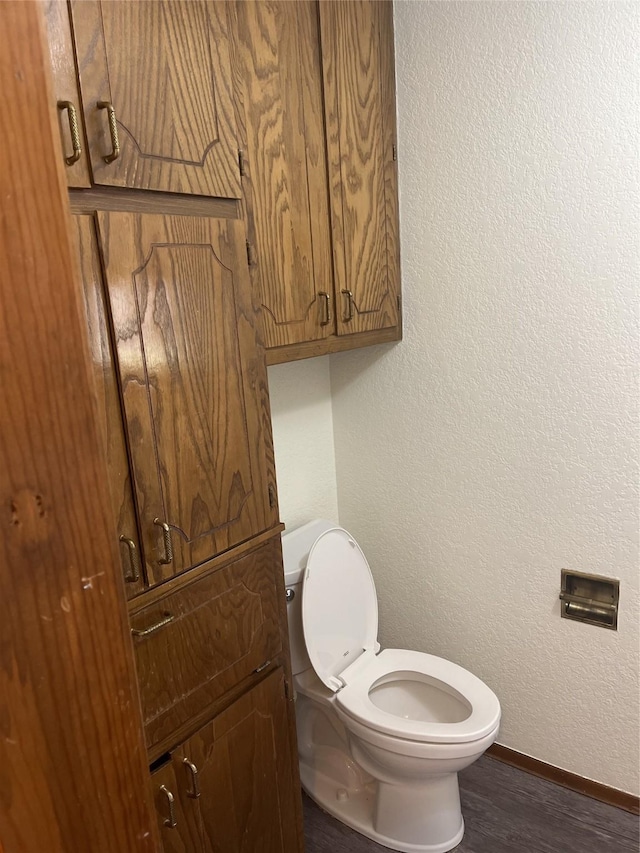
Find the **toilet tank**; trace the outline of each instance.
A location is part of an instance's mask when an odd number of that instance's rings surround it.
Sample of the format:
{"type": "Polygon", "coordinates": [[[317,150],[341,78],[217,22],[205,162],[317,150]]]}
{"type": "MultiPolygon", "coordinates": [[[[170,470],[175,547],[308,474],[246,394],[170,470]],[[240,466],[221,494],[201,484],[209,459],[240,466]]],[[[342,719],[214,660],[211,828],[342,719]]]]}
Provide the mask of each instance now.
{"type": "Polygon", "coordinates": [[[324,532],[338,525],[334,522],[318,519],[293,530],[284,532],[282,538],[283,562],[287,592],[287,612],[291,659],[293,676],[311,667],[305,644],[302,622],[302,582],[310,550],[317,539],[324,532]]]}

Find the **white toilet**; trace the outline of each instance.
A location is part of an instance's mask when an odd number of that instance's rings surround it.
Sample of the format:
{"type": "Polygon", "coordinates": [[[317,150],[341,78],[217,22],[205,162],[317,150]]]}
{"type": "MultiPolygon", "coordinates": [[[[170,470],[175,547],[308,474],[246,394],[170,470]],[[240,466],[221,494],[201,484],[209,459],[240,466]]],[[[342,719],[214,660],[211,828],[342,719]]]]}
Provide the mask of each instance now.
{"type": "Polygon", "coordinates": [[[501,713],[498,698],[482,681],[458,665],[425,653],[399,649],[381,650],[377,640],[378,618],[376,591],[368,563],[356,541],[346,530],[319,519],[282,536],[289,630],[294,680],[301,780],[306,792],[329,813],[364,835],[389,848],[408,853],[445,853],[460,843],[464,832],[456,773],[479,758],[497,737],[501,713]]]}

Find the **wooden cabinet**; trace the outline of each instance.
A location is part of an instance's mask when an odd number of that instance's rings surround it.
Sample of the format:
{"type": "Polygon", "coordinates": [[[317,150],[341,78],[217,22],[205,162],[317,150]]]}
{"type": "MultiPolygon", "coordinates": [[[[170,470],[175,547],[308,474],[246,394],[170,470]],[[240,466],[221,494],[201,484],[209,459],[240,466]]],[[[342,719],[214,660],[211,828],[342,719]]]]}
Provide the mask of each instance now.
{"type": "Polygon", "coordinates": [[[295,815],[297,794],[293,784],[293,763],[298,759],[292,749],[287,719],[289,701],[285,694],[284,674],[279,668],[221,713],[170,754],[169,763],[152,775],[152,783],[166,853],[289,853],[300,848],[295,815]],[[172,814],[169,809],[169,792],[172,797],[172,814]]]}
{"type": "Polygon", "coordinates": [[[73,225],[84,286],[84,306],[122,565],[117,568],[125,581],[149,761],[155,762],[152,784],[165,853],[293,853],[301,848],[301,817],[293,708],[283,689],[289,669],[277,498],[260,305],[271,363],[400,339],[400,322],[392,12],[391,2],[202,0],[74,0],[71,4],[41,1],[46,12],[56,93],[74,210],[92,214],[76,217],[73,225]],[[76,106],[77,134],[71,128],[76,106]]]}
{"type": "Polygon", "coordinates": [[[46,28],[47,41],[49,49],[52,86],[57,108],[62,147],[62,159],[64,163],[67,183],[69,187],[90,187],[91,183],[89,171],[83,115],[76,73],[68,5],[60,0],[41,0],[46,28]]]}
{"type": "Polygon", "coordinates": [[[240,183],[229,57],[226,4],[209,0],[172,0],[101,2],[97,0],[81,0],[72,3],[73,27],[93,178],[96,184],[233,198],[240,197],[240,183]]]}
{"type": "Polygon", "coordinates": [[[187,781],[183,778],[187,772],[193,775],[176,750],[172,759],[151,773],[152,794],[162,843],[163,853],[201,853],[204,849],[204,839],[199,797],[194,796],[193,779],[187,781]]]}
{"type": "Polygon", "coordinates": [[[122,576],[125,581],[128,598],[144,590],[144,577],[129,465],[121,412],[117,378],[110,339],[108,314],[102,282],[101,270],[93,218],[87,215],[73,216],[74,235],[79,261],[90,350],[99,419],[102,427],[106,455],[112,511],[119,540],[122,576]]]}
{"type": "Polygon", "coordinates": [[[201,719],[210,706],[238,684],[245,682],[282,653],[279,598],[284,597],[284,583],[278,542],[273,538],[258,549],[199,577],[138,611],[131,620],[147,745],[155,754],[157,745],[171,739],[171,735],[192,720],[201,719]]]}
{"type": "Polygon", "coordinates": [[[44,0],[47,9],[52,61],[64,146],[74,157],[70,130],[73,105],[77,103],[79,160],[66,167],[70,187],[86,187],[92,184],[177,194],[182,199],[210,197],[240,201],[246,224],[252,288],[262,308],[262,328],[269,364],[401,339],[401,323],[392,2],[386,0],[276,0],[266,3],[249,0],[156,0],[153,4],[136,0],[72,0],[74,59],[66,3],[44,0]]]}
{"type": "Polygon", "coordinates": [[[336,312],[338,335],[397,328],[399,321],[399,261],[394,68],[392,3],[367,0],[319,0],[323,64],[323,74],[336,294],[341,302],[336,312]]]}
{"type": "Polygon", "coordinates": [[[232,4],[231,25],[239,139],[243,151],[245,206],[252,253],[252,281],[262,307],[264,334],[270,364],[401,338],[397,199],[395,99],[392,4],[367,0],[333,0],[329,2],[265,3],[239,1],[232,4]]]}
{"type": "Polygon", "coordinates": [[[232,4],[233,59],[236,69],[235,88],[240,144],[243,151],[245,190],[249,236],[253,249],[252,280],[261,301],[265,342],[268,348],[324,339],[334,333],[333,313],[334,307],[327,168],[323,121],[322,86],[317,4],[306,0],[263,3],[239,1],[232,4]]]}
{"type": "Polygon", "coordinates": [[[192,567],[270,527],[278,522],[264,353],[259,344],[247,270],[244,230],[241,221],[124,213],[98,213],[98,219],[133,473],[133,480],[149,584],[157,582],[192,567]]]}

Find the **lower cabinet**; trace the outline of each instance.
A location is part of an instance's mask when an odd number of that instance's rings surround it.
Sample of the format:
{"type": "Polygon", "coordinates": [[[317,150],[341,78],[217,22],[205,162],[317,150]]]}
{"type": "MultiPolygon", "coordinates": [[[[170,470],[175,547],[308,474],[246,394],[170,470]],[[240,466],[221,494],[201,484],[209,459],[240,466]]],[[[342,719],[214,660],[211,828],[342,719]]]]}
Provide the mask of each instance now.
{"type": "Polygon", "coordinates": [[[294,764],[297,760],[290,735],[283,669],[277,669],[172,752],[164,764],[152,773],[153,792],[165,853],[287,853],[299,849],[294,764]]]}

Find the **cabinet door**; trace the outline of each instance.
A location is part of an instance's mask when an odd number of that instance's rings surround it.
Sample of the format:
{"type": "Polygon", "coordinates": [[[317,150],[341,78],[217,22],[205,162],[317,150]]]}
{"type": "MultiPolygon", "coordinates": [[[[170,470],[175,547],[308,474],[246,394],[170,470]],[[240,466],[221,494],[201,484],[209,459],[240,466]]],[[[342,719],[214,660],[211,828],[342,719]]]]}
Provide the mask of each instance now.
{"type": "Polygon", "coordinates": [[[74,31],[94,182],[101,184],[235,198],[241,195],[229,57],[226,3],[210,0],[157,0],[153,2],[80,0],[72,4],[74,31]],[[114,138],[117,132],[120,149],[115,159],[114,138]],[[113,128],[109,124],[109,110],[113,110],[113,128]]]}
{"type": "Polygon", "coordinates": [[[106,308],[93,217],[86,215],[77,215],[73,217],[74,232],[79,259],[89,343],[91,353],[98,411],[105,444],[112,509],[118,533],[123,576],[128,597],[132,597],[144,588],[139,542],[128,458],[125,441],[115,365],[111,348],[106,308]]]}
{"type": "Polygon", "coordinates": [[[392,328],[398,324],[399,264],[397,181],[395,154],[395,98],[392,3],[367,0],[320,0],[320,14],[327,141],[329,158],[331,213],[336,287],[336,297],[341,304],[336,313],[338,335],[392,328]]]}
{"type": "Polygon", "coordinates": [[[186,766],[181,766],[179,756],[173,755],[172,760],[153,772],[151,776],[152,793],[163,847],[163,853],[202,853],[205,849],[199,799],[193,796],[194,792],[185,776],[186,766]]]}
{"type": "Polygon", "coordinates": [[[241,221],[125,213],[99,213],[98,218],[134,479],[134,487],[150,584],[201,563],[277,523],[272,445],[264,353],[256,332],[257,315],[251,300],[243,225],[241,221]]]}
{"type": "Polygon", "coordinates": [[[266,347],[272,347],[322,339],[334,332],[333,278],[328,207],[328,183],[324,132],[317,4],[305,0],[262,3],[241,1],[230,4],[239,134],[244,155],[246,200],[249,216],[251,242],[255,244],[255,261],[251,273],[262,304],[266,347]]]}
{"type": "Polygon", "coordinates": [[[45,16],[46,34],[51,63],[53,94],[56,99],[67,183],[69,187],[91,187],[86,147],[82,110],[75,69],[75,63],[68,7],[67,3],[60,0],[41,0],[45,16]]]}
{"type": "Polygon", "coordinates": [[[284,691],[284,679],[281,669],[247,693],[186,742],[182,748],[185,757],[197,768],[201,795],[200,800],[206,851],[210,853],[290,853],[299,850],[296,818],[299,808],[299,792],[295,790],[292,762],[297,760],[297,754],[293,756],[288,724],[288,703],[284,691]]]}

